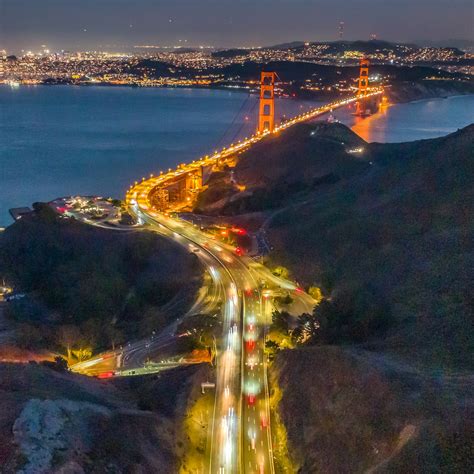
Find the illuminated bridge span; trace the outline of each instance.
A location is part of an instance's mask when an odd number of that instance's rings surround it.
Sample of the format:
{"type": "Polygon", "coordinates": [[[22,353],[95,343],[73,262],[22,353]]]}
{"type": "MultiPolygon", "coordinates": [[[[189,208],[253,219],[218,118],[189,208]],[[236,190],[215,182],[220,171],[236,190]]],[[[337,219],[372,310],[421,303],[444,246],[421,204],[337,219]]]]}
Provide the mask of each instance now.
{"type": "Polygon", "coordinates": [[[144,198],[142,190],[146,189],[148,193],[145,200],[141,199],[141,205],[147,209],[152,207],[158,210],[164,210],[171,207],[184,208],[192,204],[207,177],[216,166],[233,161],[236,156],[267,136],[287,129],[294,125],[314,119],[319,116],[350,104],[359,104],[363,100],[382,95],[384,91],[382,87],[366,87],[362,96],[358,91],[356,95],[334,101],[323,106],[312,109],[283,122],[279,125],[267,127],[274,122],[270,120],[263,120],[257,132],[253,135],[223,148],[211,155],[207,155],[190,163],[178,165],[176,169],[163,172],[156,176],[152,175],[148,178],[143,177],[140,183],[136,181],[129,189],[126,194],[126,202],[128,206],[136,202],[138,197],[144,198]]]}
{"type": "MultiPolygon", "coordinates": [[[[302,312],[311,313],[316,302],[294,283],[277,277],[261,264],[244,255],[231,245],[213,241],[213,236],[187,222],[159,211],[184,208],[194,201],[208,174],[223,163],[230,164],[237,155],[269,135],[277,133],[299,123],[307,121],[340,107],[383,94],[382,88],[368,88],[364,94],[341,99],[299,115],[276,126],[274,122],[273,91],[263,92],[259,132],[210,155],[141,181],[130,187],[126,196],[127,207],[140,222],[184,247],[192,250],[211,276],[222,300],[221,311],[222,333],[216,341],[214,406],[209,416],[208,442],[200,464],[193,471],[214,474],[275,474],[274,455],[267,368],[267,354],[265,349],[266,333],[272,317],[272,307],[269,298],[284,291],[302,308],[302,312]]],[[[273,87],[273,76],[266,86],[273,87]]]]}

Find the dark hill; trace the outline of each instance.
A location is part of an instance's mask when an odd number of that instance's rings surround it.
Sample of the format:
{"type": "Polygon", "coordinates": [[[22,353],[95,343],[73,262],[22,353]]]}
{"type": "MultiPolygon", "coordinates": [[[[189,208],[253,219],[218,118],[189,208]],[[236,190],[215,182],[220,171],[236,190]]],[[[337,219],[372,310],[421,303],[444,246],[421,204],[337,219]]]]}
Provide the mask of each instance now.
{"type": "Polygon", "coordinates": [[[288,432],[288,449],[291,454],[296,472],[303,474],[318,473],[467,473],[473,470],[472,442],[474,431],[473,418],[472,377],[423,374],[377,354],[333,346],[313,346],[281,353],[272,367],[273,385],[283,387],[283,397],[279,405],[279,414],[288,432]]]}
{"type": "Polygon", "coordinates": [[[72,220],[61,219],[48,206],[36,205],[36,212],[19,220],[5,230],[0,237],[0,275],[19,292],[27,294],[25,298],[7,304],[6,313],[17,329],[18,343],[29,349],[47,348],[51,350],[61,350],[61,328],[73,326],[77,329],[76,343],[98,351],[162,328],[167,325],[179,309],[185,311],[192,302],[200,280],[200,267],[195,257],[175,245],[151,232],[121,232],[98,228],[72,220]]]}
{"type": "Polygon", "coordinates": [[[282,182],[291,183],[311,183],[316,180],[331,174],[341,177],[361,172],[369,166],[367,161],[348,154],[346,150],[362,146],[365,142],[341,124],[320,123],[316,125],[305,124],[300,127],[296,127],[269,140],[256,145],[241,157],[235,169],[235,176],[237,181],[245,183],[250,188],[261,186],[274,186],[282,182]]]}
{"type": "MultiPolygon", "coordinates": [[[[464,355],[474,351],[473,333],[464,331],[472,317],[472,307],[474,255],[473,237],[474,193],[472,185],[474,177],[474,125],[442,138],[397,144],[367,144],[342,125],[314,124],[300,126],[264,141],[241,157],[234,173],[238,181],[247,186],[246,191],[221,202],[220,212],[235,214],[272,209],[278,210],[269,226],[269,237],[276,250],[270,255],[272,262],[287,265],[302,284],[322,286],[335,302],[340,300],[355,318],[363,318],[364,308],[372,307],[375,300],[377,308],[390,308],[384,315],[390,319],[390,330],[382,336],[373,338],[374,347],[395,352],[415,360],[442,366],[472,368],[472,359],[464,355]],[[361,146],[363,153],[346,153],[351,148],[361,146]]],[[[206,204],[206,191],[200,203],[206,204]]]]}
{"type": "MultiPolygon", "coordinates": [[[[265,64],[265,69],[271,71],[278,71],[278,75],[282,81],[303,81],[308,78],[314,77],[323,79],[325,84],[331,84],[342,79],[351,80],[358,76],[359,69],[358,66],[349,66],[341,68],[336,66],[311,63],[299,61],[292,62],[288,61],[271,61],[265,64]]],[[[371,67],[371,73],[390,77],[392,83],[396,83],[402,81],[419,81],[427,77],[433,77],[440,76],[455,79],[465,78],[465,75],[456,73],[449,73],[429,67],[419,66],[408,67],[404,66],[380,65],[375,65],[371,67]]],[[[212,69],[216,73],[220,73],[227,77],[239,77],[244,80],[249,80],[258,78],[263,64],[251,61],[240,64],[234,64],[220,68],[212,69]]]]}
{"type": "Polygon", "coordinates": [[[240,212],[265,211],[268,238],[275,249],[269,256],[269,265],[285,265],[302,284],[321,287],[326,298],[313,312],[321,325],[310,342],[278,354],[271,368],[272,390],[278,414],[286,429],[286,441],[295,472],[305,473],[376,472],[472,472],[474,464],[472,411],[474,335],[473,329],[474,287],[474,125],[442,138],[397,144],[367,144],[342,125],[314,124],[302,125],[267,140],[241,156],[234,175],[248,188],[241,194],[234,190],[233,201],[221,201],[221,211],[232,213],[236,223],[240,212]],[[346,153],[348,147],[363,146],[363,153],[346,153]],[[335,178],[321,182],[322,175],[335,178]]]}
{"type": "Polygon", "coordinates": [[[10,364],[0,363],[0,473],[25,472],[44,472],[53,473],[76,472],[99,473],[167,473],[178,472],[184,458],[184,447],[188,442],[183,426],[189,408],[200,395],[199,384],[210,376],[206,367],[190,367],[169,371],[158,377],[141,377],[104,381],[52,369],[35,363],[23,364],[10,364]]]}

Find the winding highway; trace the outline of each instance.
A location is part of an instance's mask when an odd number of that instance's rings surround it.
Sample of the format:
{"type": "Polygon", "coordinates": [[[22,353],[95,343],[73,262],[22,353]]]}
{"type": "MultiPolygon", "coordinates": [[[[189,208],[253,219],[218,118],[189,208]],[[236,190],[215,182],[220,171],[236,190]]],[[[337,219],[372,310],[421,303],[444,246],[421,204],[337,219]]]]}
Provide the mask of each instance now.
{"type": "MultiPolygon", "coordinates": [[[[275,473],[271,428],[270,395],[267,376],[266,333],[271,321],[272,308],[270,300],[273,293],[289,292],[301,312],[311,313],[316,302],[293,283],[275,276],[264,266],[237,252],[235,248],[215,241],[214,237],[190,223],[157,211],[151,201],[153,191],[180,177],[205,166],[212,166],[220,161],[232,157],[258,142],[270,132],[264,132],[253,136],[191,163],[135,183],[127,192],[126,203],[131,214],[135,215],[139,223],[175,241],[195,254],[206,268],[212,280],[208,298],[200,296],[188,315],[220,308],[222,319],[222,335],[216,340],[216,359],[215,400],[207,450],[205,472],[221,474],[241,473],[256,474],[271,474],[275,473]]],[[[134,343],[75,365],[72,369],[89,375],[110,374],[134,375],[138,367],[142,368],[148,357],[159,352],[175,341],[178,321],[158,335],[152,334],[147,340],[134,343]]],[[[295,117],[277,126],[275,133],[333,110],[357,101],[358,96],[338,100],[295,117]]],[[[157,371],[177,366],[174,361],[163,361],[152,368],[157,371]]],[[[372,88],[365,97],[383,94],[382,88],[372,88]]]]}
{"type": "Polygon", "coordinates": [[[215,241],[213,237],[190,223],[153,210],[149,201],[149,195],[155,186],[154,182],[145,181],[134,187],[134,195],[129,202],[131,211],[139,220],[160,233],[168,236],[197,255],[213,277],[214,283],[224,296],[222,308],[222,337],[217,341],[215,406],[211,427],[211,441],[208,456],[208,472],[222,474],[240,472],[262,474],[274,472],[269,393],[267,377],[267,360],[265,350],[265,332],[271,321],[271,305],[268,300],[272,291],[290,291],[302,308],[310,312],[315,304],[312,298],[303,292],[293,283],[277,277],[262,265],[245,256],[237,255],[235,248],[215,241]]]}

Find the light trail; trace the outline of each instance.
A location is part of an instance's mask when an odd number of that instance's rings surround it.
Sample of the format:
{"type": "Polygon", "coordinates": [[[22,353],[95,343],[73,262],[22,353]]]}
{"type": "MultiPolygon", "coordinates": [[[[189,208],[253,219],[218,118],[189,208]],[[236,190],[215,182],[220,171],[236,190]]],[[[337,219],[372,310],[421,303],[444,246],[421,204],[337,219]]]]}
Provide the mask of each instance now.
{"type": "MultiPolygon", "coordinates": [[[[216,388],[208,462],[208,473],[230,474],[235,472],[274,473],[269,394],[265,348],[266,329],[269,323],[270,308],[266,297],[262,293],[259,282],[263,281],[269,289],[294,291],[294,296],[303,307],[310,309],[315,301],[308,295],[298,289],[294,283],[275,276],[265,267],[244,256],[236,255],[234,247],[223,244],[208,246],[209,236],[189,223],[168,216],[154,209],[151,200],[153,191],[186,174],[239,154],[272,133],[278,133],[292,126],[309,120],[338,108],[357,102],[361,98],[353,96],[311,110],[286,121],[276,127],[274,131],[255,134],[210,155],[159,175],[134,183],[126,193],[126,206],[138,221],[195,253],[208,270],[215,285],[225,300],[222,310],[223,326],[222,335],[216,349],[216,388]]],[[[372,88],[363,98],[383,94],[383,88],[372,88]]]]}

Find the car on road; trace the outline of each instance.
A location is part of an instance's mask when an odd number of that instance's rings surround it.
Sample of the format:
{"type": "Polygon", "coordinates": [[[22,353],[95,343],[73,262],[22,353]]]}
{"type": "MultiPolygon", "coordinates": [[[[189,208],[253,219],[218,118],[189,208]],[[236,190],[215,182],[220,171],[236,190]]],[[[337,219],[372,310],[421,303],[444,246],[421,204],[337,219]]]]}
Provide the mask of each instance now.
{"type": "Polygon", "coordinates": [[[256,344],[255,340],[251,339],[250,339],[246,341],[246,346],[247,352],[251,352],[255,349],[256,345],[256,344]]]}

